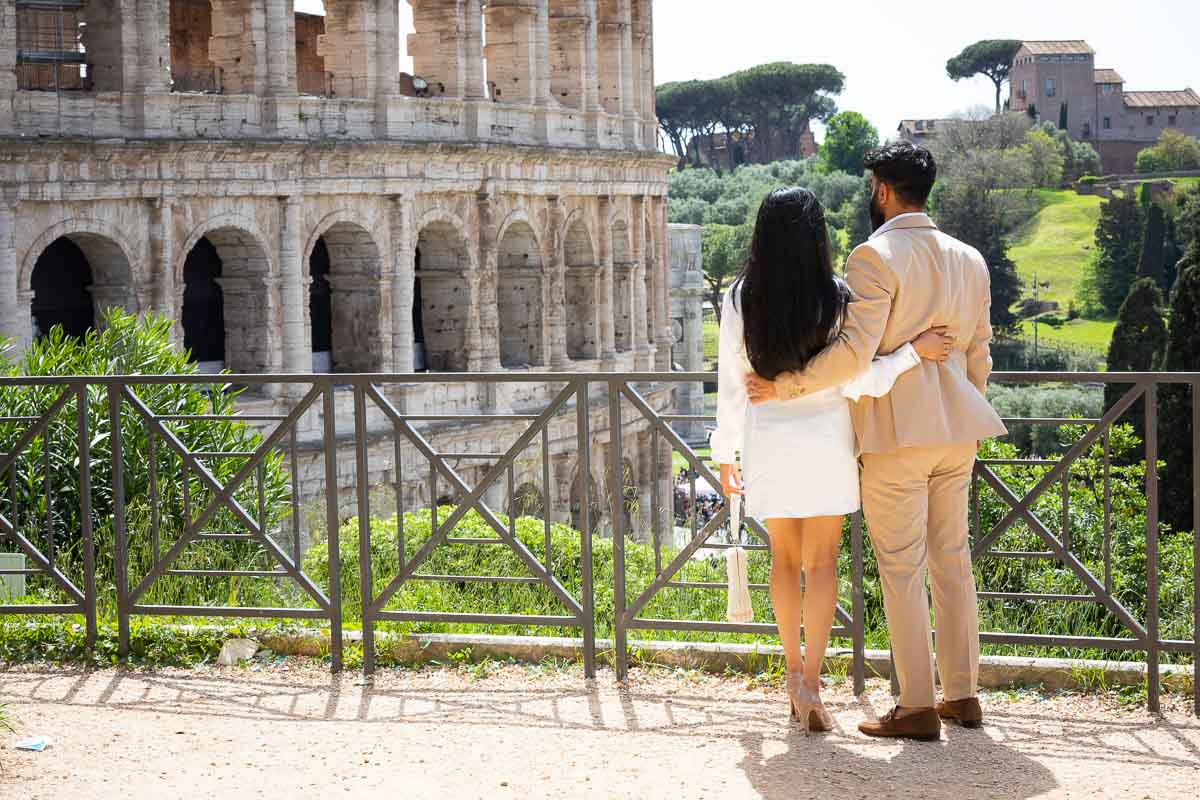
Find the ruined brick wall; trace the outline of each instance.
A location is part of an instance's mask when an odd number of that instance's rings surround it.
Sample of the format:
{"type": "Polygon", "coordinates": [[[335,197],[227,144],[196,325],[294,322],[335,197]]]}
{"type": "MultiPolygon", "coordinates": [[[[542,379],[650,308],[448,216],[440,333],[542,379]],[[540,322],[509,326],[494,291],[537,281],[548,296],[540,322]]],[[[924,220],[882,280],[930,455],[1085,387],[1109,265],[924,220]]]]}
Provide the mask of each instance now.
{"type": "Polygon", "coordinates": [[[318,37],[325,33],[325,17],[318,15],[298,13],[295,15],[297,88],[301,94],[322,95],[326,93],[327,81],[324,57],[318,54],[318,37]]]}
{"type": "Polygon", "coordinates": [[[209,41],[212,35],[212,9],[210,0],[173,0],[170,4],[170,34],[172,86],[175,91],[207,91],[214,92],[219,89],[214,66],[209,57],[209,41]]]}

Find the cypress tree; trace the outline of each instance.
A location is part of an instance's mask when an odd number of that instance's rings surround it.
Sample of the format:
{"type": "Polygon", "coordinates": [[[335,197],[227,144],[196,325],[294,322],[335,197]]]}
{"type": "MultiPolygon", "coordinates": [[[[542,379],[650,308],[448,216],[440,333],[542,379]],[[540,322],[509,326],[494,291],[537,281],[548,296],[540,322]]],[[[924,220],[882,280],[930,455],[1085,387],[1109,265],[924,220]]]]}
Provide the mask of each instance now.
{"type": "Polygon", "coordinates": [[[1146,223],[1142,240],[1137,273],[1140,278],[1151,278],[1164,292],[1170,289],[1165,283],[1165,262],[1166,216],[1160,204],[1151,202],[1146,213],[1146,223]]]}
{"type": "MultiPolygon", "coordinates": [[[[1109,372],[1151,372],[1159,362],[1167,339],[1167,330],[1163,320],[1163,299],[1157,283],[1148,277],[1135,282],[1120,309],[1107,357],[1107,367],[1109,372]]],[[[1140,439],[1144,434],[1144,405],[1140,399],[1123,417],[1121,421],[1131,423],[1140,439]]],[[[1105,405],[1108,409],[1126,393],[1128,386],[1124,384],[1105,384],[1105,405]]]]}
{"type": "Polygon", "coordinates": [[[1095,233],[1097,256],[1095,267],[1096,284],[1101,305],[1109,312],[1116,313],[1129,292],[1131,284],[1135,281],[1143,229],[1143,210],[1132,191],[1127,190],[1102,202],[1100,218],[1095,233]]]}
{"type": "MultiPolygon", "coordinates": [[[[1193,440],[1191,387],[1184,385],[1167,385],[1160,388],[1161,393],[1159,434],[1160,452],[1166,463],[1164,478],[1160,486],[1160,496],[1162,504],[1162,519],[1178,530],[1192,530],[1193,499],[1192,448],[1193,440]]],[[[1182,269],[1172,295],[1169,336],[1163,366],[1166,371],[1200,371],[1200,257],[1181,262],[1182,269]]],[[[1193,245],[1191,249],[1200,251],[1200,245],[1193,245]]]]}

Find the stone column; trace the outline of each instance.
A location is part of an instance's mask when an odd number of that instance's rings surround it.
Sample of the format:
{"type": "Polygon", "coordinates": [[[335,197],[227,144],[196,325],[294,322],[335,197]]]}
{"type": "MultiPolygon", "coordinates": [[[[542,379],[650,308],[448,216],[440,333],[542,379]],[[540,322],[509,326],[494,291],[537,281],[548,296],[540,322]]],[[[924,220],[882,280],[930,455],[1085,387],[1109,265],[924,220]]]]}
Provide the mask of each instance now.
{"type": "Polygon", "coordinates": [[[601,232],[599,243],[601,274],[598,304],[600,311],[600,346],[601,368],[606,371],[614,371],[616,366],[615,321],[616,310],[615,301],[615,281],[611,227],[609,222],[612,211],[612,197],[602,196],[599,203],[600,224],[596,229],[601,232]]]}
{"type": "Polygon", "coordinates": [[[564,243],[561,233],[563,221],[562,205],[558,196],[550,196],[549,201],[548,225],[543,237],[548,244],[550,259],[546,265],[544,276],[549,285],[543,285],[543,303],[546,310],[546,333],[549,357],[547,363],[552,370],[570,370],[570,362],[567,351],[566,318],[566,273],[564,243]]]}
{"type": "MultiPolygon", "coordinates": [[[[17,86],[16,73],[16,55],[17,51],[16,30],[16,11],[15,4],[6,2],[0,8],[0,135],[13,133],[16,128],[13,101],[17,86]]],[[[13,294],[8,300],[15,302],[16,298],[13,294]]]]}
{"type": "Polygon", "coordinates": [[[11,337],[21,345],[29,338],[28,325],[19,326],[19,279],[15,245],[16,203],[5,197],[0,197],[0,337],[11,337]]]}
{"type": "Polygon", "coordinates": [[[296,44],[294,0],[266,0],[265,14],[266,34],[267,97],[264,102],[264,126],[267,132],[276,136],[291,138],[299,135],[299,105],[297,83],[296,44]]]}
{"type": "Polygon", "coordinates": [[[489,81],[493,82],[500,91],[499,102],[527,105],[537,103],[539,95],[539,71],[537,65],[537,30],[542,0],[488,0],[485,8],[486,24],[486,42],[484,54],[487,61],[489,81]]]}
{"type": "Polygon", "coordinates": [[[653,0],[638,0],[640,7],[640,19],[644,34],[641,41],[640,97],[642,98],[641,113],[642,131],[641,144],[643,149],[656,150],[658,125],[656,111],[656,99],[654,59],[653,0]]]}
{"type": "Polygon", "coordinates": [[[151,262],[150,275],[153,279],[153,311],[173,320],[172,337],[177,344],[182,344],[182,307],[175,305],[176,283],[173,235],[173,198],[165,196],[151,200],[150,247],[151,262]]]}
{"type": "Polygon", "coordinates": [[[391,118],[392,101],[398,94],[399,60],[399,15],[398,0],[374,0],[376,7],[375,41],[374,45],[375,63],[374,86],[372,92],[375,102],[376,135],[381,138],[388,138],[391,118]]]}
{"type": "Polygon", "coordinates": [[[289,373],[307,373],[312,371],[311,343],[305,321],[307,303],[304,287],[308,276],[304,264],[302,234],[302,218],[303,199],[298,194],[279,198],[280,217],[278,250],[279,254],[280,300],[282,307],[282,371],[289,373]]]}
{"type": "Polygon", "coordinates": [[[264,0],[211,0],[212,33],[209,45],[209,59],[218,70],[220,86],[224,94],[250,94],[262,97],[267,94],[268,70],[267,8],[264,0]]]}
{"type": "Polygon", "coordinates": [[[462,73],[464,85],[461,90],[462,96],[469,100],[481,100],[486,98],[484,82],[483,57],[483,38],[484,22],[482,0],[466,0],[462,13],[463,17],[461,28],[464,32],[464,41],[461,50],[464,60],[462,73]]]}
{"type": "Polygon", "coordinates": [[[470,284],[472,288],[471,296],[473,308],[469,319],[472,324],[477,324],[477,342],[472,350],[470,327],[468,329],[468,363],[479,363],[482,371],[495,372],[501,371],[497,289],[498,255],[497,237],[490,193],[480,192],[477,196],[478,236],[478,270],[470,284]]]}
{"type": "Polygon", "coordinates": [[[638,122],[635,101],[635,85],[633,51],[633,40],[631,0],[620,0],[619,9],[620,19],[620,80],[621,84],[620,107],[623,126],[625,147],[631,149],[636,148],[638,140],[638,122]]]}
{"type": "Polygon", "coordinates": [[[392,371],[409,373],[414,371],[414,340],[413,317],[416,237],[413,201],[411,197],[397,196],[392,198],[389,221],[393,251],[391,292],[392,314],[392,371]]]}
{"type": "Polygon", "coordinates": [[[647,294],[646,279],[648,266],[653,260],[645,234],[647,205],[645,195],[633,197],[631,215],[633,256],[635,264],[632,276],[633,286],[632,343],[635,351],[636,368],[641,371],[653,370],[653,346],[647,335],[647,320],[651,318],[652,306],[647,294]]]}
{"type": "Polygon", "coordinates": [[[670,327],[669,274],[667,211],[666,196],[651,198],[651,222],[657,233],[657,254],[653,286],[654,292],[654,303],[656,359],[656,369],[668,372],[671,368],[671,348],[673,340],[670,327]]]}

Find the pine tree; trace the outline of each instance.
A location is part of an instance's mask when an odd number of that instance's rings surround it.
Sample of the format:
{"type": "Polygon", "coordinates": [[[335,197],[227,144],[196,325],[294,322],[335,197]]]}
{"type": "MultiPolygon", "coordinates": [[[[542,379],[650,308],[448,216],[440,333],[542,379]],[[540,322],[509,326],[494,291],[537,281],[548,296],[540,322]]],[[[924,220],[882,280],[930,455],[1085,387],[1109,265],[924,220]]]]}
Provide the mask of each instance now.
{"type": "MultiPolygon", "coordinates": [[[[1161,387],[1159,437],[1160,451],[1166,463],[1164,478],[1160,487],[1162,518],[1178,530],[1193,529],[1192,418],[1192,388],[1185,385],[1168,385],[1161,387]]],[[[1170,330],[1163,366],[1164,371],[1200,371],[1200,241],[1189,245],[1189,256],[1181,263],[1182,269],[1172,295],[1170,330]]]]}
{"type": "MultiPolygon", "coordinates": [[[[1148,277],[1136,281],[1120,310],[1107,356],[1107,367],[1109,372],[1151,372],[1159,362],[1167,339],[1167,331],[1163,318],[1163,297],[1156,282],[1148,277]]],[[[1144,436],[1144,404],[1139,400],[1122,418],[1123,422],[1131,423],[1140,439],[1144,436]]],[[[1128,390],[1128,384],[1105,384],[1105,406],[1110,409],[1128,390]]]]}

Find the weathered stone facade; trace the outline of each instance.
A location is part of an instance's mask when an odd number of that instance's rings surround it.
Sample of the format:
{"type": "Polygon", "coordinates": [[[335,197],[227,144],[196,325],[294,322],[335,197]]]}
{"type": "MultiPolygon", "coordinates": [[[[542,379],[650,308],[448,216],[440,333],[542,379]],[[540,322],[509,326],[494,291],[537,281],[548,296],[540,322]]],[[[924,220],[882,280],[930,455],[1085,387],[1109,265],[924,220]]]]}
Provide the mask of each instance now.
{"type": "MultiPolygon", "coordinates": [[[[326,0],[323,25],[295,14],[291,0],[85,0],[78,12],[87,23],[82,52],[87,76],[78,89],[53,91],[14,82],[20,15],[9,0],[0,14],[0,332],[24,344],[57,320],[93,324],[107,306],[163,313],[178,321],[177,336],[208,367],[243,373],[366,372],[542,370],[570,371],[669,369],[671,354],[665,176],[673,161],[655,151],[651,0],[412,0],[415,28],[405,40],[417,74],[433,88],[413,97],[413,77],[399,74],[398,0],[326,0]]],[[[461,385],[396,389],[406,405],[469,413],[543,402],[544,392],[508,396],[461,385]]],[[[643,423],[627,430],[633,467],[645,467],[643,423]]],[[[564,435],[555,458],[572,453],[575,442],[564,435]]],[[[456,440],[471,437],[470,428],[441,434],[456,440]]],[[[655,403],[670,403],[671,392],[658,392],[655,403]]],[[[415,499],[422,481],[410,472],[415,499]]]]}

